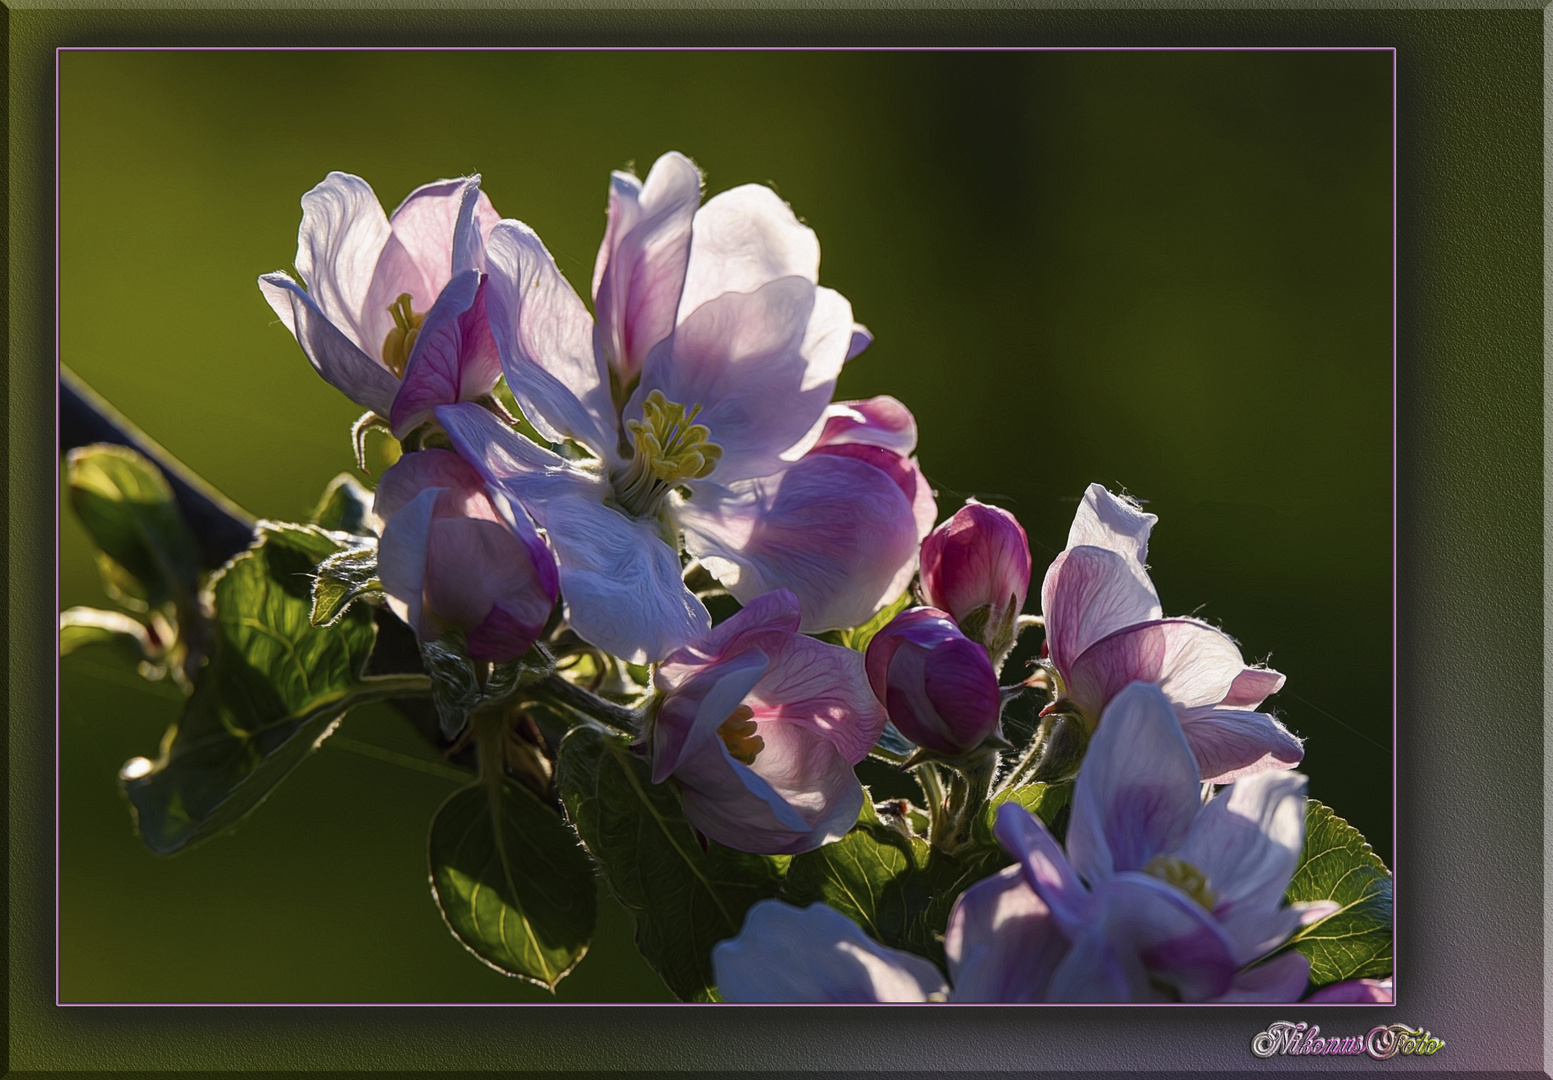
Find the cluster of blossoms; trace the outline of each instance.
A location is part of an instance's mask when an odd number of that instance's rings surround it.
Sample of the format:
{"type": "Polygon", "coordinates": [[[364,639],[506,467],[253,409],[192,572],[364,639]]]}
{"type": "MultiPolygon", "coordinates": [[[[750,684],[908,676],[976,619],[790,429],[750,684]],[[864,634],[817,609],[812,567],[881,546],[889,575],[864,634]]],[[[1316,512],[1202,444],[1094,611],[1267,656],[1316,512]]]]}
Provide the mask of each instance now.
{"type": "MultiPolygon", "coordinates": [[[[530,227],[498,216],[475,178],[424,185],[388,216],[364,180],[336,172],[304,197],[296,271],[260,278],[262,292],[321,375],[369,412],[358,426],[388,429],[406,451],[377,483],[378,575],[390,608],[426,642],[451,637],[473,662],[506,663],[564,634],[623,665],[651,665],[652,702],[635,742],[657,784],[672,780],[688,820],[709,840],[755,854],[803,854],[846,835],[867,798],[854,767],[896,733],[915,746],[904,766],[951,769],[985,799],[1007,770],[1004,705],[1033,686],[1051,691],[1026,772],[1051,783],[1077,779],[1064,843],[1017,804],[999,808],[995,838],[1015,864],[968,888],[955,903],[944,941],[949,980],[927,959],[880,946],[836,910],[764,901],[751,908],[742,933],[714,950],[717,981],[726,1000],[1296,1000],[1305,989],[1309,963],[1281,947],[1297,927],[1328,909],[1283,903],[1305,834],[1301,742],[1258,706],[1284,683],[1280,673],[1246,664],[1231,638],[1199,620],[1165,617],[1144,563],[1154,516],[1097,485],[1086,492],[1064,549],[1044,575],[1040,617],[1022,616],[1033,569],[1026,533],[1008,512],[972,501],[935,529],[937,505],[915,459],[916,421],[894,398],[832,402],[839,372],[872,341],[840,294],[819,285],[817,238],[769,188],[748,184],[701,202],[701,174],[686,156],[669,153],[642,179],[616,172],[592,282],[592,315],[530,227]],[[1031,680],[1003,687],[999,674],[1022,631],[1044,625],[1043,655],[1031,680]],[[920,605],[898,612],[860,652],[817,636],[862,626],[907,592],[916,577],[920,605]],[[740,609],[715,625],[705,600],[726,592],[740,609]]],[[[935,843],[963,842],[937,790],[929,799],[935,843]]]]}

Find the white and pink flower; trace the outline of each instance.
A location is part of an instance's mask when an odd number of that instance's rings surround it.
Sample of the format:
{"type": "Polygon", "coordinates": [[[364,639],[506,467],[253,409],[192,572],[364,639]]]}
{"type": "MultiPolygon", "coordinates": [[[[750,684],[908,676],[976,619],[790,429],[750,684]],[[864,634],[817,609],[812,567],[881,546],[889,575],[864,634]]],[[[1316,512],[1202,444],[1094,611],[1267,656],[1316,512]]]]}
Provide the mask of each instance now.
{"type": "Polygon", "coordinates": [[[912,459],[916,428],[903,408],[888,399],[834,406],[830,401],[841,366],[867,339],[843,296],[817,284],[819,242],[770,189],[752,184],[724,192],[698,208],[701,175],[688,158],[672,153],[659,159],[644,182],[617,172],[611,188],[610,221],[595,271],[596,324],[535,234],[519,221],[502,221],[488,238],[489,312],[507,383],[534,428],[565,455],[526,439],[477,405],[451,405],[435,412],[457,448],[493,484],[523,504],[547,532],[558,559],[568,622],[584,639],[630,661],[657,660],[709,629],[709,613],[681,581],[680,544],[743,603],[782,587],[799,597],[804,632],[860,625],[904,590],[915,570],[917,546],[937,511],[912,459]]]}
{"type": "Polygon", "coordinates": [[[1060,680],[1060,696],[1051,711],[1075,706],[1092,728],[1115,695],[1133,681],[1156,684],[1170,700],[1205,781],[1226,783],[1262,770],[1288,768],[1303,759],[1302,742],[1272,716],[1256,710],[1264,699],[1281,688],[1286,678],[1274,670],[1246,665],[1235,642],[1220,630],[1191,618],[1166,618],[1145,564],[1149,534],[1158,518],[1097,484],[1089,486],[1071,527],[1067,547],[1048,568],[1041,592],[1049,660],[1060,680]]]}
{"type": "Polygon", "coordinates": [[[420,186],[388,217],[370,186],[358,176],[333,171],[304,196],[295,265],[303,285],[281,271],[259,277],[260,290],[319,374],[357,404],[389,420],[395,435],[402,438],[431,417],[435,405],[475,400],[491,392],[502,372],[486,314],[484,242],[498,218],[481,188],[479,175],[420,186]]]}
{"type": "Polygon", "coordinates": [[[865,794],[852,768],[874,747],[887,719],[869,687],[861,654],[799,633],[799,603],[791,592],[779,591],[758,598],[694,642],[671,653],[656,669],[653,683],[662,696],[648,736],[654,783],[676,778],[687,817],[704,835],[732,848],[766,854],[801,853],[840,838],[856,823],[865,794]]]}

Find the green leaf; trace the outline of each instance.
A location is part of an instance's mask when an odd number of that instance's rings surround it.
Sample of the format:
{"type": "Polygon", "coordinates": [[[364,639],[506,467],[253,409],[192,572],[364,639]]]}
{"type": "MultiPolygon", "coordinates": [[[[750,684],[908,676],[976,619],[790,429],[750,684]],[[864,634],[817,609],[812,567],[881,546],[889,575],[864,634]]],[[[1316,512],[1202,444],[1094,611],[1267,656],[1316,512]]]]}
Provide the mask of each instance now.
{"type": "Polygon", "coordinates": [[[989,800],[982,814],[975,823],[973,834],[977,841],[986,846],[997,846],[993,831],[998,809],[1005,803],[1014,803],[1023,807],[1041,820],[1051,830],[1059,813],[1070,801],[1073,787],[1071,783],[1053,785],[1034,783],[999,792],[989,800]]]}
{"type": "Polygon", "coordinates": [[[71,504],[99,550],[99,564],[108,593],[126,606],[140,611],[175,602],[181,612],[191,606],[200,570],[200,555],[177,507],[172,490],[159,470],[148,459],[127,447],[97,444],[72,450],[66,458],[71,504]]]}
{"type": "Polygon", "coordinates": [[[448,926],[461,943],[485,963],[503,973],[531,980],[551,989],[583,959],[596,925],[597,887],[591,860],[558,814],[518,783],[475,784],[455,792],[436,812],[429,834],[429,856],[433,896],[448,926]]]}
{"type": "Polygon", "coordinates": [[[125,657],[138,662],[151,661],[160,651],[152,644],[146,625],[123,613],[84,607],[73,607],[61,613],[59,627],[59,654],[63,657],[82,647],[98,644],[115,646],[125,657]]]}
{"type": "Polygon", "coordinates": [[[426,680],[420,676],[360,677],[376,633],[369,610],[358,607],[329,629],[311,626],[309,592],[312,569],[340,545],[318,528],[260,522],[257,545],[233,559],[213,580],[214,632],[213,652],[180,716],[164,737],[158,761],[135,757],[120,770],[121,783],[131,803],[143,841],[157,853],[169,854],[238,823],[329,734],[346,710],[364,702],[426,691],[426,680]]]}
{"type": "Polygon", "coordinates": [[[362,485],[348,473],[340,473],[329,483],[313,513],[311,520],[325,530],[345,532],[360,536],[376,536],[375,519],[372,509],[375,497],[373,492],[362,485]]]}
{"type": "Polygon", "coordinates": [[[323,560],[316,569],[311,592],[312,606],[309,620],[316,626],[332,626],[357,599],[382,596],[382,586],[377,574],[377,547],[375,543],[368,542],[349,546],[323,560]]]}
{"type": "Polygon", "coordinates": [[[839,644],[859,652],[865,652],[874,636],[912,603],[912,596],[909,589],[865,623],[859,626],[841,631],[839,644]]]}
{"type": "Polygon", "coordinates": [[[471,713],[480,706],[501,700],[523,687],[546,678],[555,671],[555,661],[542,646],[536,645],[523,655],[511,661],[491,666],[482,683],[466,651],[462,633],[451,628],[436,642],[419,642],[423,665],[431,677],[433,700],[444,736],[451,739],[463,730],[471,713]]]}
{"type": "Polygon", "coordinates": [[[1361,834],[1319,801],[1307,798],[1305,846],[1285,898],[1291,903],[1330,900],[1342,905],[1337,912],[1298,931],[1289,941],[1311,961],[1311,986],[1315,988],[1350,979],[1382,977],[1392,973],[1392,875],[1361,834]]]}
{"type": "Polygon", "coordinates": [[[713,982],[709,951],[716,942],[737,935],[750,904],[777,892],[786,859],[748,854],[697,838],[669,784],[652,785],[648,766],[624,741],[586,724],[574,727],[561,745],[556,780],[571,822],[600,866],[611,891],[635,918],[637,947],[674,993],[684,1000],[709,1000],[713,982]]]}

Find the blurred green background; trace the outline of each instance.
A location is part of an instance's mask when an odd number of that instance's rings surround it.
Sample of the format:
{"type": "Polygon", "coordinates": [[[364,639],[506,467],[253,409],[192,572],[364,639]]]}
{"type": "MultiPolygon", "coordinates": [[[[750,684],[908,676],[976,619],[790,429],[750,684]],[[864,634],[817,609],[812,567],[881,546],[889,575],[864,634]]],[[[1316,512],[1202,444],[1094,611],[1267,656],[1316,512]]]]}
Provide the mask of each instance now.
{"type": "MultiPolygon", "coordinates": [[[[918,415],[921,461],[946,515],[970,495],[1010,508],[1027,528],[1039,575],[1064,542],[1079,495],[1091,480],[1130,491],[1160,516],[1150,562],[1166,611],[1212,620],[1290,678],[1271,706],[1307,743],[1309,786],[1392,859],[1391,517],[1392,59],[1388,51],[1350,52],[697,53],[667,52],[63,52],[60,58],[61,358],[180,460],[258,516],[298,519],[351,458],[346,428],[360,411],[319,379],[257,293],[257,274],[291,266],[301,195],[333,168],[365,176],[390,211],[418,183],[480,170],[497,211],[533,225],[574,284],[586,290],[603,225],[608,172],[679,148],[705,169],[708,194],[749,181],[770,183],[820,235],[823,283],[844,292],[878,341],[843,374],[838,397],[893,393],[918,415]]],[[[425,825],[455,784],[414,766],[432,754],[393,711],[360,711],[238,831],[170,860],[153,857],[136,841],[114,774],[127,757],[153,754],[178,700],[103,650],[67,657],[60,674],[60,988],[63,1001],[552,1001],[551,996],[481,966],[444,929],[427,887],[425,825]]],[[[634,951],[628,917],[606,903],[593,951],[560,987],[555,1000],[668,1000],[667,991],[634,951]]],[[[60,602],[106,605],[83,532],[69,515],[60,524],[60,602]]]]}

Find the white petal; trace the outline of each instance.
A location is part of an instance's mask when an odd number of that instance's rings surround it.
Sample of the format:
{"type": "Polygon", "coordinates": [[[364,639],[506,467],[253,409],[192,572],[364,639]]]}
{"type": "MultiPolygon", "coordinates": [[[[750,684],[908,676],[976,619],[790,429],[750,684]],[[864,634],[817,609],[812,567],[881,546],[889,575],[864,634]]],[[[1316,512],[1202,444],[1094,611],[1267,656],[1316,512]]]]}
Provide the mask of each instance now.
{"type": "Polygon", "coordinates": [[[742,603],[781,587],[791,590],[799,599],[805,633],[860,625],[903,591],[916,569],[917,529],[913,508],[888,474],[862,462],[832,455],[813,455],[777,475],[735,484],[728,491],[697,487],[695,496],[676,510],[688,548],[742,603]]]}
{"type": "Polygon", "coordinates": [[[386,368],[363,352],[313,304],[312,298],[283,273],[271,273],[259,278],[260,287],[266,299],[293,332],[309,361],[323,378],[357,404],[386,416],[399,389],[399,380],[386,368]]]}
{"type": "Polygon", "coordinates": [[[1304,753],[1301,740],[1270,715],[1256,712],[1208,707],[1177,709],[1184,733],[1197,761],[1203,780],[1215,783],[1228,783],[1269,770],[1285,769],[1298,764],[1304,753]]]}
{"type": "Polygon", "coordinates": [[[560,585],[570,626],[585,640],[629,662],[638,663],[661,660],[678,647],[707,631],[712,623],[704,605],[683,584],[678,556],[658,534],[656,523],[633,518],[591,500],[573,495],[550,500],[544,507],[544,523],[560,564],[560,585]]]}
{"type": "Polygon", "coordinates": [[[1101,485],[1092,483],[1087,489],[1069,532],[1068,547],[1093,546],[1115,551],[1137,565],[1140,570],[1146,562],[1149,536],[1158,519],[1156,515],[1144,512],[1133,500],[1114,495],[1101,485]]]}
{"type": "Polygon", "coordinates": [[[1046,906],[1024,879],[1020,866],[1011,866],[971,886],[960,895],[951,911],[944,943],[956,1001],[1020,1003],[1044,1001],[1052,975],[1070,946],[1046,906]]]}
{"type": "Polygon", "coordinates": [[[434,628],[422,620],[430,527],[436,499],[445,489],[427,488],[400,509],[386,524],[380,541],[378,555],[378,572],[389,606],[399,618],[425,639],[432,640],[436,635],[434,628]]]}
{"type": "Polygon", "coordinates": [[[390,236],[390,224],[372,188],[361,178],[341,172],[331,172],[326,179],[302,197],[303,218],[299,231],[295,265],[316,307],[365,353],[376,358],[381,342],[366,335],[362,315],[380,256],[390,236]]]}
{"type": "Polygon", "coordinates": [[[761,900],[750,908],[740,934],[713,947],[712,961],[720,995],[727,1001],[750,1003],[811,1002],[918,1002],[943,999],[949,990],[937,968],[925,959],[875,943],[852,921],[822,903],[801,910],[776,900],[761,900]]]}
{"type": "Polygon", "coordinates": [[[491,325],[509,385],[527,417],[548,440],[576,439],[609,463],[616,457],[616,432],[607,371],[593,344],[593,323],[579,297],[563,277],[536,234],[521,222],[504,221],[493,231],[487,244],[488,284],[487,302],[491,325]]]}
{"type": "Polygon", "coordinates": [[[723,449],[713,476],[722,485],[780,470],[791,450],[812,434],[831,397],[845,347],[844,332],[850,325],[850,309],[835,293],[817,288],[802,278],[790,277],[770,282],[751,294],[726,294],[701,306],[683,320],[671,341],[648,356],[640,384],[624,414],[639,419],[642,401],[654,390],[687,407],[700,406],[695,422],[709,429],[709,439],[723,449]]]}
{"type": "Polygon", "coordinates": [[[1080,655],[1097,641],[1130,626],[1161,618],[1162,611],[1157,595],[1146,574],[1139,576],[1133,563],[1113,550],[1083,545],[1062,552],[1051,565],[1042,584],[1042,607],[1046,622],[1046,636],[1052,662],[1065,678],[1080,655]]]}
{"type": "Polygon", "coordinates": [[[801,276],[813,284],[818,281],[819,245],[813,230],[799,223],[791,208],[766,186],[744,185],[719,194],[702,206],[693,219],[691,251],[677,317],[679,323],[704,303],[727,292],[753,292],[769,282],[788,276],[801,276]]]}
{"type": "Polygon", "coordinates": [[[1159,686],[1172,703],[1185,709],[1219,702],[1244,666],[1241,655],[1233,640],[1214,627],[1189,619],[1160,619],[1129,627],[1107,636],[1085,649],[1069,668],[1067,693],[1092,715],[1098,715],[1107,702],[1131,682],[1148,682],[1159,686]]]}
{"type": "Polygon", "coordinates": [[[484,408],[471,402],[435,408],[435,415],[461,457],[479,472],[483,479],[519,502],[542,527],[546,525],[547,507],[553,500],[571,495],[601,501],[608,490],[603,480],[512,430],[484,408]]]}
{"type": "Polygon", "coordinates": [[[1185,839],[1200,806],[1200,788],[1196,764],[1169,701],[1151,684],[1135,683],[1120,693],[1106,710],[1089,745],[1074,789],[1072,814],[1066,840],[1068,854],[1074,868],[1093,888],[1116,872],[1142,869],[1154,856],[1171,852],[1185,839]]]}

